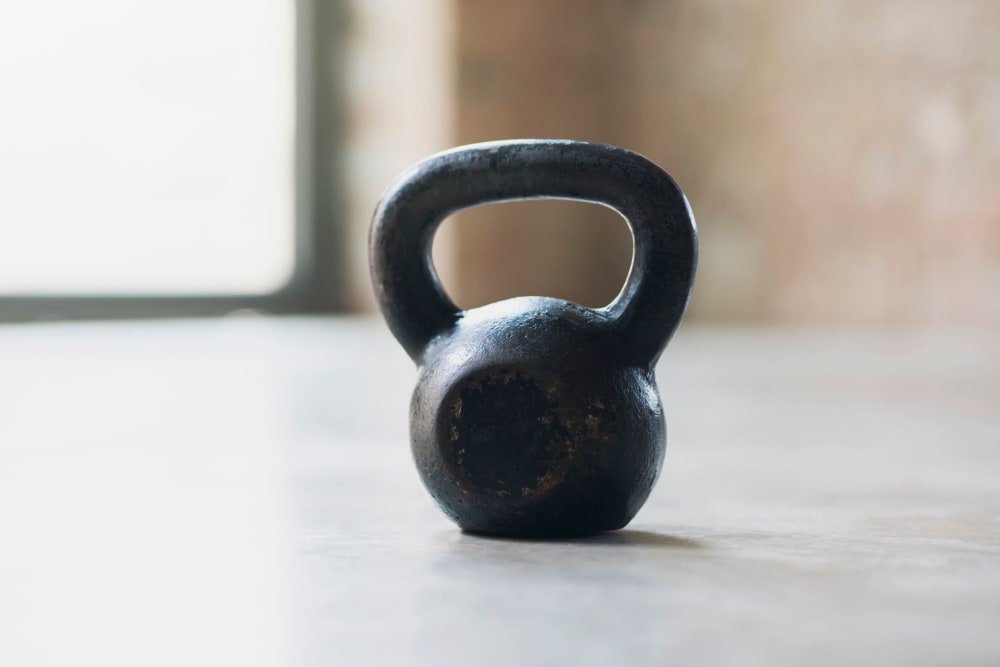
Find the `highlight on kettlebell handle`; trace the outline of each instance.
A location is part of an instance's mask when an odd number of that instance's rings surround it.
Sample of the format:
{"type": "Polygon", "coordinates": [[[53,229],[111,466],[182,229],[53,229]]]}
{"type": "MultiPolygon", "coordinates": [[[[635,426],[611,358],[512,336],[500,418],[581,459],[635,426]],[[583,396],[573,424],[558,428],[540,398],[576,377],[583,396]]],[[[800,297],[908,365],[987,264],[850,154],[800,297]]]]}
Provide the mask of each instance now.
{"type": "Polygon", "coordinates": [[[684,315],[692,285],[697,261],[697,234],[693,216],[684,193],[666,172],[639,154],[617,147],[586,142],[553,140],[519,140],[468,145],[433,155],[407,169],[387,188],[374,214],[369,239],[371,277],[378,305],[391,330],[410,357],[419,362],[423,350],[434,337],[452,328],[461,312],[446,294],[433,267],[431,252],[434,233],[441,221],[459,210],[486,203],[526,199],[556,198],[598,203],[615,209],[628,221],[634,241],[633,262],[624,286],[612,303],[598,311],[607,314],[624,343],[632,364],[653,365],[684,315]]]}

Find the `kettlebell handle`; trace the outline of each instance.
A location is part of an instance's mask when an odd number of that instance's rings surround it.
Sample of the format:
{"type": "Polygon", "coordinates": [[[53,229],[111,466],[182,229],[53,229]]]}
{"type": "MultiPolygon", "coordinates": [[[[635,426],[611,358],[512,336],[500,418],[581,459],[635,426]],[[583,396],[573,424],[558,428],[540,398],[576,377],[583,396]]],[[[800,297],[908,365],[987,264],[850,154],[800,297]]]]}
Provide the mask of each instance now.
{"type": "Polygon", "coordinates": [[[605,314],[622,341],[627,363],[652,367],[682,318],[693,282],[697,258],[697,235],[693,216],[683,192],[668,174],[644,157],[621,148],[585,142],[549,140],[520,140],[474,144],[436,154],[408,168],[388,187],[375,212],[369,236],[371,276],[377,302],[391,330],[412,359],[418,361],[430,340],[451,328],[462,314],[442,288],[431,260],[432,239],[437,226],[452,213],[480,204],[513,200],[553,198],[584,201],[607,205],[625,217],[632,231],[634,250],[632,264],[624,287],[612,303],[597,311],[605,314]]]}

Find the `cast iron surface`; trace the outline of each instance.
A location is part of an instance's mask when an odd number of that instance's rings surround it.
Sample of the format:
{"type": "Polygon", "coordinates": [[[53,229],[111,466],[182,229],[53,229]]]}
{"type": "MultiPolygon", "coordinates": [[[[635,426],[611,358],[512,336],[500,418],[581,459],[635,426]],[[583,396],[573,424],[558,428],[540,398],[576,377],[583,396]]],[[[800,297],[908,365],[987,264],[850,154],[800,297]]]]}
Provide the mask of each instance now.
{"type": "Polygon", "coordinates": [[[371,275],[378,305],[393,334],[418,366],[419,374],[411,405],[411,446],[421,479],[442,510],[464,530],[493,534],[547,537],[589,534],[624,527],[645,502],[661,470],[665,446],[665,423],[652,369],[683,315],[693,282],[698,248],[694,220],[683,192],[663,170],[638,154],[611,146],[571,141],[525,140],[466,146],[432,156],[408,169],[387,189],[375,213],[370,234],[371,275]],[[442,220],[458,210],[483,203],[536,198],[559,198],[594,202],[614,208],[628,220],[635,246],[632,268],[620,295],[605,309],[589,309],[558,299],[524,296],[461,312],[444,292],[431,263],[432,235],[442,220]]]}

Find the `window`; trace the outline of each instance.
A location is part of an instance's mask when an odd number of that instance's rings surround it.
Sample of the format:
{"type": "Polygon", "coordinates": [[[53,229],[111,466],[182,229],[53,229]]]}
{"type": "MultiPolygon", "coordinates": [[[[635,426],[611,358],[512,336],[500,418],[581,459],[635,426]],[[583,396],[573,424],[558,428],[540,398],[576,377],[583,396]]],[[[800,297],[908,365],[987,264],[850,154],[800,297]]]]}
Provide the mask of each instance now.
{"type": "Polygon", "coordinates": [[[330,145],[311,131],[317,105],[332,97],[317,86],[315,56],[327,43],[331,3],[284,0],[159,0],[137,3],[126,0],[58,0],[46,3],[13,3],[0,23],[0,147],[0,319],[26,319],[39,316],[193,314],[249,307],[304,311],[336,300],[320,298],[318,266],[330,270],[331,258],[316,259],[316,239],[319,216],[333,214],[313,185],[328,160],[311,149],[330,145]]]}

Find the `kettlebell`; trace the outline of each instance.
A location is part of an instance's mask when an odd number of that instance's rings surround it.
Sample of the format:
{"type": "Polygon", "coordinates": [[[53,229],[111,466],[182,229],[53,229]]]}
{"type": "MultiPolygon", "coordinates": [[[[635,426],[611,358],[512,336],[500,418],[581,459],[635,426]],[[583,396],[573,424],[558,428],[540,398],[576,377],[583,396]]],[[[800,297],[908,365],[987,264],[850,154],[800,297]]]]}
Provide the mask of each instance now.
{"type": "Polygon", "coordinates": [[[670,176],[646,158],[621,148],[577,141],[521,140],[468,145],[434,155],[405,170],[386,190],[374,214],[369,240],[371,277],[378,306],[392,333],[418,366],[418,379],[410,406],[411,451],[423,484],[442,510],[466,532],[539,538],[581,536],[625,527],[644,503],[658,478],[664,456],[667,430],[654,374],[655,363],[683,316],[694,279],[697,251],[697,231],[686,197],[670,176]],[[483,203],[544,198],[579,200],[610,206],[628,220],[634,243],[633,262],[623,289],[608,307],[593,309],[555,298],[522,296],[463,311],[447,297],[432,266],[431,251],[434,232],[442,220],[456,211],[483,203]]]}

